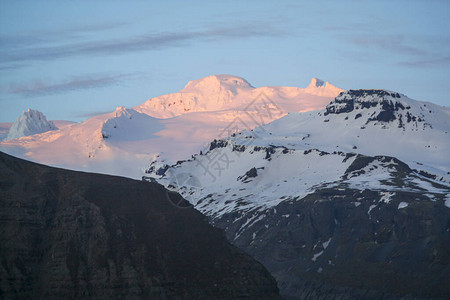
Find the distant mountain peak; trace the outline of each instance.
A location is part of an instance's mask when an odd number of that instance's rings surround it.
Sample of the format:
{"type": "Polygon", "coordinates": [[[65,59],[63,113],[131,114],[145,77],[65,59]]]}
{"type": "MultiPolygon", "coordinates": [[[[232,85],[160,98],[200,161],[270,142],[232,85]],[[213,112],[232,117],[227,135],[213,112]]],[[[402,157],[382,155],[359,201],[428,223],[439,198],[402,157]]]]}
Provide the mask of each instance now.
{"type": "Polygon", "coordinates": [[[214,90],[220,88],[221,86],[225,86],[229,88],[254,88],[248,81],[243,78],[237,76],[222,74],[218,75],[213,75],[202,78],[196,80],[190,81],[188,83],[182,91],[183,92],[189,92],[203,90],[214,90]]]}
{"type": "Polygon", "coordinates": [[[129,119],[133,118],[132,117],[132,113],[136,112],[135,111],[131,109],[132,110],[125,108],[127,107],[120,106],[118,108],[117,106],[115,113],[115,117],[118,118],[123,116],[129,119]]]}
{"type": "Polygon", "coordinates": [[[22,137],[46,132],[52,130],[57,130],[57,128],[52,121],[47,121],[45,115],[39,111],[28,108],[28,110],[23,112],[23,114],[17,119],[11,127],[9,131],[8,135],[6,139],[9,140],[16,139],[22,137]]]}
{"type": "Polygon", "coordinates": [[[329,97],[333,97],[343,91],[343,90],[329,83],[317,78],[312,78],[311,82],[307,88],[304,90],[309,93],[320,96],[329,97]]]}
{"type": "Polygon", "coordinates": [[[315,87],[319,87],[326,86],[327,82],[326,84],[323,80],[316,78],[312,78],[310,85],[310,86],[315,87]]]}

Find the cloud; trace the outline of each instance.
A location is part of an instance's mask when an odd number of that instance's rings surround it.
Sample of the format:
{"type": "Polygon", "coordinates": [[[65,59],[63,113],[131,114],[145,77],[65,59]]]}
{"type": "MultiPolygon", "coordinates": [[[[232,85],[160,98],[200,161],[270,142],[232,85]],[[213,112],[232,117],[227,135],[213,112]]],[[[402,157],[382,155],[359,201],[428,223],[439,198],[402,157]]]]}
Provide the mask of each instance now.
{"type": "Polygon", "coordinates": [[[19,63],[11,63],[13,64],[0,65],[0,72],[5,72],[12,70],[19,69],[25,66],[25,64],[19,63]]]}
{"type": "Polygon", "coordinates": [[[446,56],[448,57],[442,57],[431,59],[423,60],[407,61],[398,63],[398,65],[408,67],[419,68],[440,67],[449,67],[450,65],[450,57],[446,56]]]}
{"type": "Polygon", "coordinates": [[[118,74],[120,75],[102,76],[93,76],[77,77],[58,83],[52,83],[41,81],[35,81],[24,84],[13,84],[8,88],[8,93],[24,96],[43,96],[63,93],[80,90],[92,89],[114,85],[119,83],[121,79],[131,76],[130,74],[118,74]]]}
{"type": "Polygon", "coordinates": [[[345,40],[351,44],[358,46],[352,47],[352,51],[347,49],[341,52],[346,52],[345,56],[355,61],[368,62],[375,59],[390,59],[396,66],[422,68],[444,66],[449,66],[450,61],[450,57],[448,56],[449,42],[448,38],[431,35],[388,35],[384,34],[364,35],[345,35],[345,40]]]}
{"type": "Polygon", "coordinates": [[[428,54],[428,51],[421,49],[420,47],[408,45],[405,41],[404,37],[400,35],[393,36],[385,35],[377,35],[379,36],[364,37],[366,36],[353,37],[348,39],[350,42],[358,46],[371,49],[376,48],[389,51],[395,53],[403,55],[414,55],[419,56],[428,54]]]}
{"type": "Polygon", "coordinates": [[[40,45],[47,43],[55,43],[62,39],[68,40],[81,38],[86,34],[90,34],[94,32],[109,30],[127,25],[129,23],[121,22],[108,22],[110,23],[92,24],[86,24],[75,27],[61,28],[56,27],[50,30],[27,32],[26,34],[12,35],[0,35],[0,43],[2,51],[9,51],[22,48],[38,47],[40,45]]]}
{"type": "Polygon", "coordinates": [[[0,57],[0,63],[6,64],[11,63],[29,61],[44,61],[75,56],[104,55],[110,55],[149,50],[157,50],[172,47],[186,46],[199,41],[208,41],[216,39],[240,39],[265,36],[278,36],[283,35],[283,33],[269,26],[262,26],[259,24],[249,24],[240,26],[216,28],[200,31],[151,33],[122,39],[87,42],[73,43],[58,46],[38,47],[18,49],[14,52],[6,51],[0,57]]]}

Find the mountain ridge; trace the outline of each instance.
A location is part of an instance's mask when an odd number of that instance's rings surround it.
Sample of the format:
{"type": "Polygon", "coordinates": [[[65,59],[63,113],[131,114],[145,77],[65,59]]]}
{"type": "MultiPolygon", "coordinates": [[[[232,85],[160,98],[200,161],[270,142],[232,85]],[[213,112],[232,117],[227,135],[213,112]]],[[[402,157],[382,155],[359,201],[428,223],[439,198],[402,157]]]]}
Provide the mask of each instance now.
{"type": "Polygon", "coordinates": [[[289,87],[276,87],[272,86],[255,88],[246,80],[240,77],[229,75],[213,75],[189,82],[179,93],[169,94],[149,99],[144,103],[133,108],[140,112],[146,113],[154,117],[163,118],[173,117],[188,112],[194,112],[224,109],[234,106],[246,107],[250,99],[255,99],[262,93],[272,96],[286,98],[294,98],[305,93],[313,96],[324,97],[334,97],[343,90],[328,83],[318,86],[312,84],[319,79],[313,78],[311,83],[307,88],[289,87]]]}
{"type": "Polygon", "coordinates": [[[209,225],[200,213],[187,206],[183,209],[175,208],[171,201],[184,202],[178,194],[166,191],[160,184],[142,182],[122,177],[79,172],[54,168],[18,159],[0,152],[0,220],[2,224],[0,250],[0,298],[88,299],[97,298],[186,299],[217,299],[244,298],[279,299],[275,281],[260,264],[229,244],[219,230],[209,225]]]}
{"type": "Polygon", "coordinates": [[[208,216],[211,224],[225,230],[229,241],[261,261],[277,280],[282,296],[293,299],[336,297],[366,299],[401,299],[442,298],[449,292],[448,265],[450,258],[449,220],[450,216],[450,162],[447,152],[450,147],[450,117],[448,108],[410,99],[398,93],[381,90],[349,90],[341,93],[322,110],[289,114],[267,124],[212,141],[205,151],[196,154],[190,159],[168,165],[155,161],[148,170],[148,175],[142,180],[156,180],[168,188],[179,192],[197,209],[208,216]]]}
{"type": "Polygon", "coordinates": [[[151,161],[157,157],[168,163],[176,162],[180,157],[187,158],[204,147],[211,140],[218,137],[224,137],[236,131],[250,129],[270,122],[289,112],[313,110],[324,107],[333,98],[306,93],[304,89],[293,87],[266,87],[254,88],[245,80],[239,77],[228,75],[214,75],[189,82],[180,92],[152,98],[140,105],[130,108],[119,108],[114,112],[93,117],[81,123],[55,131],[27,137],[17,140],[0,142],[0,150],[20,157],[51,165],[78,170],[127,176],[134,178],[141,178],[151,161]],[[131,118],[125,117],[128,113],[137,116],[131,118]]]}

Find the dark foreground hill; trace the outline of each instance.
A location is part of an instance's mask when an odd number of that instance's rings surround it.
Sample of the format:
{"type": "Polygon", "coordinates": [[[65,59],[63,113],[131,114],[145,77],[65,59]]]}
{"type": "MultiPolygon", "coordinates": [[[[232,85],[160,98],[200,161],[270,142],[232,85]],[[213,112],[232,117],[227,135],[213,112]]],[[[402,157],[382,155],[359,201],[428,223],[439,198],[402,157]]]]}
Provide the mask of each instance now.
{"type": "Polygon", "coordinates": [[[275,281],[261,265],[229,244],[221,231],[210,226],[202,215],[192,208],[176,208],[168,199],[181,196],[166,191],[161,185],[110,176],[77,172],[53,168],[17,159],[0,152],[0,299],[68,299],[72,298],[153,299],[278,299],[278,291],[275,281]]]}

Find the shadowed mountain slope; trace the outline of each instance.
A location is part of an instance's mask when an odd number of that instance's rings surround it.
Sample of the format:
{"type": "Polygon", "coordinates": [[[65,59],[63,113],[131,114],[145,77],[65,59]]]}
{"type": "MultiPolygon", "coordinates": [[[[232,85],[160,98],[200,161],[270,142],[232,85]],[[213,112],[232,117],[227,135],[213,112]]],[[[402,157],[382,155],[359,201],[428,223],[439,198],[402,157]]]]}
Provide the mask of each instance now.
{"type": "Polygon", "coordinates": [[[0,299],[24,298],[47,299],[119,298],[128,299],[249,299],[278,298],[278,292],[275,281],[261,265],[229,244],[221,231],[210,226],[202,215],[191,207],[177,208],[170,201],[184,201],[177,193],[169,192],[160,184],[141,182],[119,177],[77,172],[53,168],[18,159],[0,152],[0,299]]]}

